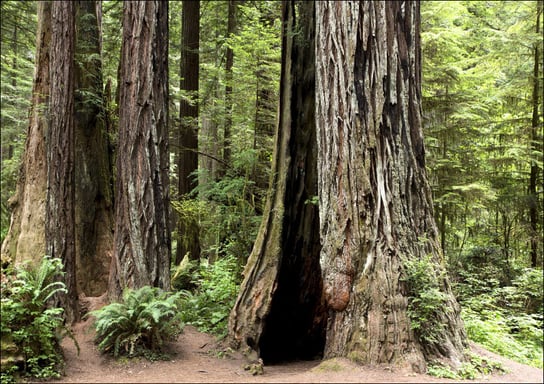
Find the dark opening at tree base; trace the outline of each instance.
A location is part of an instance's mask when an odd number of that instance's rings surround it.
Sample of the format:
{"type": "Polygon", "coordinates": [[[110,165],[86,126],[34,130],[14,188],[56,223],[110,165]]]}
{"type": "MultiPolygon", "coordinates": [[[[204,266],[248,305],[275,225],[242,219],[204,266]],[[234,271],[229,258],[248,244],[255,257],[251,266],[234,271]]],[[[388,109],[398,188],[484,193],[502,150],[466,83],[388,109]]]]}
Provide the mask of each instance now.
{"type": "Polygon", "coordinates": [[[314,360],[322,358],[325,344],[325,329],[324,324],[319,324],[312,323],[312,310],[308,307],[306,313],[300,313],[300,311],[286,311],[282,313],[278,310],[274,315],[269,317],[259,344],[259,354],[265,364],[277,364],[291,361],[302,360],[314,360]],[[309,325],[304,326],[305,323],[309,325]]]}
{"type": "Polygon", "coordinates": [[[265,325],[258,345],[259,355],[265,364],[274,364],[297,360],[314,360],[322,358],[325,345],[327,315],[322,296],[322,286],[320,269],[315,273],[305,275],[300,271],[308,271],[312,269],[294,267],[293,262],[289,267],[284,264],[278,283],[278,287],[273,299],[270,313],[265,320],[265,325]]]}

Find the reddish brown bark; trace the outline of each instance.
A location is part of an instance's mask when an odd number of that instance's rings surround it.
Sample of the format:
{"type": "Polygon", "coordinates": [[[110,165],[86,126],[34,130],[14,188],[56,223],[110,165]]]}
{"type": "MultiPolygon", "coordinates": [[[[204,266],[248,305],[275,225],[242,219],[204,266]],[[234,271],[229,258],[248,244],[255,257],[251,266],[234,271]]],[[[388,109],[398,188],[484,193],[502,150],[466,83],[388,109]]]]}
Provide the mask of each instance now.
{"type": "Polygon", "coordinates": [[[57,295],[58,305],[64,308],[67,322],[77,321],[79,316],[77,299],[76,272],[75,204],[74,149],[74,100],[75,78],[74,73],[75,33],[75,3],[71,1],[58,1],[53,3],[51,12],[52,18],[51,53],[50,70],[51,81],[50,86],[50,118],[47,133],[47,191],[45,228],[46,250],[47,256],[61,259],[64,266],[64,282],[68,293],[57,295]]]}
{"type": "Polygon", "coordinates": [[[119,115],[119,139],[117,161],[115,230],[114,241],[114,255],[110,275],[109,294],[111,298],[118,298],[126,287],[136,289],[147,285],[159,287],[166,290],[170,288],[170,261],[171,251],[169,221],[169,184],[168,180],[169,162],[167,121],[168,117],[168,44],[163,43],[168,41],[168,1],[154,1],[130,1],[124,3],[123,18],[123,40],[121,62],[119,115]]]}

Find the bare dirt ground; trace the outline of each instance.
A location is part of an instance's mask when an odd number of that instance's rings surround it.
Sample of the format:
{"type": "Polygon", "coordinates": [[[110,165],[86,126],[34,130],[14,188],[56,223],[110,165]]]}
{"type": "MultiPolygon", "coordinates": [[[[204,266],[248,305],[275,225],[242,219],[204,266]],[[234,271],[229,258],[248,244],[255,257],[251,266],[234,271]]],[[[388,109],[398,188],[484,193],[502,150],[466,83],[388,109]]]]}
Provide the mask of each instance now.
{"type": "MultiPolygon", "coordinates": [[[[170,361],[150,362],[144,359],[125,359],[115,360],[111,357],[100,354],[93,342],[94,332],[91,325],[91,319],[74,325],[73,331],[80,347],[79,356],[73,341],[67,338],[62,343],[66,360],[66,374],[62,379],[49,381],[53,383],[128,383],[227,382],[284,382],[293,383],[344,382],[386,383],[393,382],[429,383],[447,383],[456,381],[400,371],[385,366],[377,367],[359,366],[346,359],[338,359],[323,361],[303,361],[286,364],[265,366],[263,375],[254,376],[243,368],[248,363],[240,353],[221,353],[222,347],[212,336],[198,332],[195,328],[188,325],[175,343],[171,343],[172,357],[170,361]]],[[[483,377],[477,380],[466,380],[466,382],[543,383],[543,371],[539,369],[514,362],[491,353],[474,344],[473,351],[502,362],[508,373],[483,377]]]]}

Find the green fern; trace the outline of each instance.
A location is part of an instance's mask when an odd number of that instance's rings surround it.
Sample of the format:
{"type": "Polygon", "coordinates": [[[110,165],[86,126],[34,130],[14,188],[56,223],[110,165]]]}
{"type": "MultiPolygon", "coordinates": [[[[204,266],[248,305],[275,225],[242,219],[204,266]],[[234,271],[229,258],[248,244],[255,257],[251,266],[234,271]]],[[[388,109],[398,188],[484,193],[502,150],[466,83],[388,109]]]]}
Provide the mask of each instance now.
{"type": "Polygon", "coordinates": [[[62,352],[60,348],[60,338],[65,334],[75,340],[63,323],[63,308],[48,308],[48,300],[56,294],[66,291],[64,283],[58,280],[63,276],[63,269],[61,260],[44,257],[39,266],[34,267],[29,264],[24,264],[7,273],[6,278],[2,283],[1,314],[1,325],[2,355],[22,356],[22,364],[2,367],[2,378],[7,380],[11,374],[18,373],[39,378],[59,377],[63,362],[62,352]],[[4,350],[4,346],[9,347],[10,351],[4,350]]]}
{"type": "Polygon", "coordinates": [[[120,355],[126,355],[130,357],[138,355],[151,356],[148,352],[161,352],[165,342],[176,337],[182,330],[182,324],[179,312],[180,300],[184,293],[180,292],[172,294],[153,287],[146,286],[136,290],[124,290],[122,302],[109,304],[101,309],[89,313],[96,318],[94,325],[96,332],[95,342],[102,353],[112,353],[116,358],[120,355]]]}

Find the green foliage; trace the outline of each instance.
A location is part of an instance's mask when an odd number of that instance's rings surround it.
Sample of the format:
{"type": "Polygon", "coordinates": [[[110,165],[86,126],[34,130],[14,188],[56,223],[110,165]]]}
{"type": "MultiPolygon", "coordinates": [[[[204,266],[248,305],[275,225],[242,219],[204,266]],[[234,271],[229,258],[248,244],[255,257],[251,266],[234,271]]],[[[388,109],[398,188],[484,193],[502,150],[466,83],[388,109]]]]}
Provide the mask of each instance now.
{"type": "MultiPolygon", "coordinates": [[[[536,33],[538,2],[529,1],[476,3],[467,1],[451,2],[430,2],[421,3],[423,78],[422,85],[424,124],[429,174],[434,196],[436,216],[442,238],[443,250],[456,270],[460,258],[474,248],[497,247],[505,270],[501,278],[510,279],[514,265],[527,266],[531,236],[537,238],[538,254],[543,255],[542,227],[544,204],[542,193],[527,195],[530,168],[533,163],[539,167],[537,185],[542,185],[542,145],[534,142],[542,143],[542,129],[532,132],[533,101],[531,96],[534,79],[534,48],[542,45],[542,36],[536,33]],[[532,229],[526,215],[530,203],[538,207],[537,230],[532,229]]],[[[542,98],[539,99],[538,125],[542,127],[542,98]]],[[[542,95],[542,65],[539,69],[539,95],[542,95]]]]}
{"type": "Polygon", "coordinates": [[[194,282],[197,288],[191,293],[183,303],[182,310],[182,317],[185,322],[193,325],[203,332],[210,332],[223,338],[227,333],[228,317],[237,297],[240,278],[239,273],[239,267],[237,261],[234,257],[226,257],[218,260],[215,263],[211,264],[203,260],[197,270],[191,273],[191,278],[194,282]]]}
{"type": "Polygon", "coordinates": [[[487,294],[481,294],[473,298],[467,298],[462,302],[463,310],[462,314],[467,332],[470,339],[481,344],[492,351],[522,363],[542,368],[542,352],[544,344],[542,312],[538,313],[525,313],[519,310],[524,301],[520,299],[520,292],[515,292],[517,287],[506,287],[487,294]]]}
{"type": "Polygon", "coordinates": [[[162,358],[163,347],[166,341],[173,339],[182,331],[182,323],[180,315],[181,299],[185,293],[181,292],[172,294],[153,287],[146,286],[136,290],[125,289],[122,302],[112,303],[89,314],[96,317],[94,324],[96,331],[95,341],[101,353],[112,353],[115,357],[126,355],[130,357],[143,356],[151,360],[162,358]]]}
{"type": "Polygon", "coordinates": [[[520,362],[542,368],[542,350],[544,345],[542,301],[543,294],[542,271],[538,269],[524,269],[513,281],[512,285],[501,285],[497,278],[492,277],[493,270],[488,267],[480,270],[470,270],[459,274],[462,278],[453,286],[463,307],[462,314],[467,332],[470,339],[481,344],[490,350],[520,362]]]}
{"type": "Polygon", "coordinates": [[[189,214],[197,214],[201,229],[200,238],[202,249],[201,256],[213,259],[218,256],[233,256],[239,260],[239,264],[244,264],[251,251],[258,229],[261,217],[259,213],[263,207],[257,206],[257,200],[261,200],[260,195],[265,192],[259,189],[248,177],[235,174],[241,169],[233,168],[231,173],[219,180],[201,184],[193,191],[198,195],[200,200],[192,200],[187,203],[173,203],[174,208],[181,216],[189,214]]]}
{"type": "Polygon", "coordinates": [[[501,364],[490,359],[468,351],[465,351],[465,357],[466,361],[462,363],[460,367],[456,370],[453,369],[439,362],[433,362],[429,364],[427,372],[429,375],[441,378],[446,378],[456,380],[472,380],[480,378],[483,375],[489,375],[497,372],[504,373],[505,371],[501,364]]]}
{"type": "Polygon", "coordinates": [[[48,308],[48,302],[54,295],[66,291],[64,283],[57,280],[62,273],[62,264],[60,259],[52,259],[45,257],[39,266],[35,268],[27,264],[15,268],[14,274],[8,274],[2,282],[1,315],[1,326],[2,358],[10,356],[12,360],[11,364],[2,365],[2,381],[15,374],[21,374],[39,378],[59,377],[63,367],[63,356],[60,347],[60,339],[61,331],[67,331],[63,324],[63,308],[48,308]]]}
{"type": "Polygon", "coordinates": [[[408,313],[411,323],[411,327],[422,342],[427,343],[436,344],[441,342],[441,335],[443,335],[444,325],[437,316],[437,312],[446,309],[447,295],[441,291],[440,283],[443,273],[438,270],[439,268],[433,260],[431,254],[419,259],[403,260],[404,272],[404,276],[402,280],[406,282],[409,290],[408,299],[408,313]]]}
{"type": "Polygon", "coordinates": [[[36,14],[36,2],[1,1],[1,27],[0,94],[0,124],[1,128],[0,143],[1,176],[0,181],[0,244],[5,237],[9,226],[10,208],[7,200],[14,194],[15,190],[21,156],[24,146],[30,103],[34,62],[35,41],[37,21],[36,14]]]}

